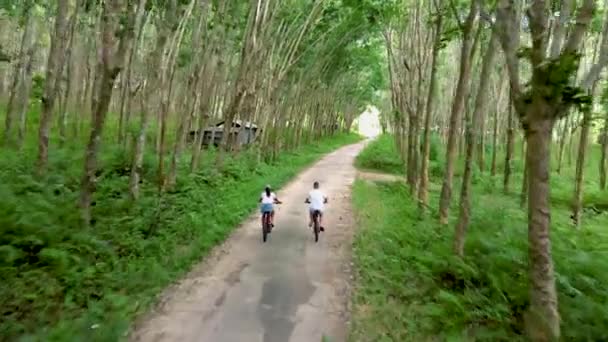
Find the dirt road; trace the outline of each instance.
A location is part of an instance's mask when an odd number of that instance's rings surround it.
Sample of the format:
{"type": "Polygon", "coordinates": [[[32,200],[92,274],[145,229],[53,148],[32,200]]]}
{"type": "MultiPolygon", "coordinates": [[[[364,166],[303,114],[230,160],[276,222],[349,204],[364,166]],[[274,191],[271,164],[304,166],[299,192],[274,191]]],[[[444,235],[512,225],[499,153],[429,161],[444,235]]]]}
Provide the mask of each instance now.
{"type": "Polygon", "coordinates": [[[266,244],[261,243],[261,231],[258,213],[254,215],[235,231],[225,244],[217,248],[207,260],[194,268],[187,277],[164,293],[157,308],[137,324],[130,336],[130,341],[234,342],[320,342],[325,335],[332,341],[345,341],[347,329],[350,273],[350,250],[353,228],[350,199],[350,188],[356,174],[353,164],[354,158],[363,147],[362,143],[345,147],[329,155],[301,174],[286,187],[277,192],[278,197],[285,203],[278,208],[275,221],[276,226],[266,244]],[[307,225],[307,207],[303,202],[315,179],[320,182],[330,201],[326,209],[326,232],[322,234],[319,243],[314,244],[313,235],[307,225]]]}

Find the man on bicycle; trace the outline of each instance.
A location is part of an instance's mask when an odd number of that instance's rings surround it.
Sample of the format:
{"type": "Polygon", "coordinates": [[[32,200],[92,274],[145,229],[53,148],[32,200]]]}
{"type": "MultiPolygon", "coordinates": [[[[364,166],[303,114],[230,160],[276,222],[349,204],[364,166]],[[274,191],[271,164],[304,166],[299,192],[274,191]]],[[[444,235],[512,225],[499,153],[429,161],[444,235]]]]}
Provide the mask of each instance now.
{"type": "Polygon", "coordinates": [[[305,203],[309,203],[309,216],[310,218],[309,227],[313,227],[314,214],[315,210],[319,212],[319,222],[320,230],[324,232],[324,228],[322,225],[322,219],[324,207],[324,204],[328,203],[328,199],[326,195],[319,189],[319,182],[315,181],[313,185],[313,190],[310,191],[305,203]]]}
{"type": "MultiPolygon", "coordinates": [[[[272,192],[270,185],[267,185],[261,195],[259,201],[261,204],[261,210],[262,214],[266,213],[270,213],[271,227],[274,227],[274,204],[279,204],[281,203],[274,192],[272,192]]],[[[262,224],[264,224],[263,219],[263,214],[262,217],[262,224]]]]}

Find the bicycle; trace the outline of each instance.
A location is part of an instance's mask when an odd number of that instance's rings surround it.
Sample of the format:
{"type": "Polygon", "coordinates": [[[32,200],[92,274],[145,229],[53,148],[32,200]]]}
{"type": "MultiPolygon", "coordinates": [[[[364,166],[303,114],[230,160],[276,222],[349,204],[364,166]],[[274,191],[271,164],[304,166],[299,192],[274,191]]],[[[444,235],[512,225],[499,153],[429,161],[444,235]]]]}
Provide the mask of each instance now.
{"type": "MultiPolygon", "coordinates": [[[[320,224],[319,219],[319,218],[322,214],[320,210],[315,210],[312,212],[313,218],[313,230],[315,242],[318,242],[320,233],[323,229],[320,224]]],[[[310,200],[308,198],[305,202],[305,203],[310,204],[310,200]]],[[[328,202],[326,198],[324,201],[325,205],[328,202]]]]}
{"type": "Polygon", "coordinates": [[[314,210],[313,213],[313,229],[315,242],[318,242],[321,229],[319,221],[319,217],[321,214],[322,213],[318,210],[314,210]]]}
{"type": "Polygon", "coordinates": [[[271,213],[269,212],[264,212],[262,218],[262,223],[263,221],[262,228],[262,239],[264,243],[265,241],[266,243],[268,234],[270,233],[272,229],[271,218],[271,213]]]}
{"type": "MultiPolygon", "coordinates": [[[[267,242],[267,236],[271,233],[273,225],[271,221],[271,216],[272,212],[263,212],[262,215],[262,238],[263,242],[267,242]]],[[[283,203],[279,201],[275,201],[274,204],[281,204],[283,203]]]]}

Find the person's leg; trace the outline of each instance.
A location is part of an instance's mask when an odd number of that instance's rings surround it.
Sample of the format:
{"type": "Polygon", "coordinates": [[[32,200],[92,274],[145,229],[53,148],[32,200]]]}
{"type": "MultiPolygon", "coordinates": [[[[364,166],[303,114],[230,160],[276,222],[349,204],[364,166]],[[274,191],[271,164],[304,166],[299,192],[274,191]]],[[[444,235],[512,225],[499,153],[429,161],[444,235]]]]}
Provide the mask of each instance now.
{"type": "Polygon", "coordinates": [[[318,219],[319,221],[320,230],[322,231],[326,230],[325,229],[322,223],[323,213],[322,211],[319,211],[318,219]]]}
{"type": "Polygon", "coordinates": [[[309,210],[309,227],[312,227],[313,225],[314,218],[314,214],[313,210],[309,210]]]}
{"type": "Polygon", "coordinates": [[[270,213],[270,216],[271,226],[274,227],[274,218],[275,212],[273,209],[270,213]]]}

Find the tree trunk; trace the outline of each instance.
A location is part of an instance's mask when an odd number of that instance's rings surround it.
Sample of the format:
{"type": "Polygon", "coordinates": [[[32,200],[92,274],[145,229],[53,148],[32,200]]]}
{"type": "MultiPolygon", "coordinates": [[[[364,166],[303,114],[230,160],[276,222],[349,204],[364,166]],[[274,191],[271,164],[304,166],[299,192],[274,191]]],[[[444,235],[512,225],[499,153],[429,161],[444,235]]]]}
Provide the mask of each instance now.
{"type": "MultiPolygon", "coordinates": [[[[127,49],[134,37],[134,29],[136,15],[130,6],[119,0],[107,0],[104,4],[101,28],[101,48],[98,60],[96,76],[99,80],[95,89],[96,94],[92,97],[92,105],[93,121],[85,155],[84,171],[82,179],[79,205],[82,211],[82,217],[85,224],[89,225],[91,221],[91,209],[92,197],[95,190],[98,151],[100,147],[102,134],[113,91],[115,81],[124,64],[127,49]],[[123,34],[117,44],[115,33],[119,28],[122,21],[121,15],[123,12],[127,17],[124,23],[123,34]]],[[[137,14],[141,13],[141,9],[145,8],[146,0],[139,0],[137,14]]]]}
{"type": "Polygon", "coordinates": [[[60,104],[59,132],[60,140],[60,146],[64,145],[67,138],[67,131],[69,103],[72,87],[72,81],[75,64],[72,60],[72,52],[74,48],[74,37],[78,19],[78,16],[81,4],[77,1],[76,8],[70,19],[69,25],[70,29],[69,31],[68,44],[66,52],[66,58],[67,70],[65,92],[64,90],[63,98],[60,104]]]}
{"type": "Polygon", "coordinates": [[[471,61],[470,57],[473,46],[473,30],[476,22],[479,6],[477,1],[473,0],[465,23],[462,29],[463,33],[463,39],[461,49],[461,55],[459,77],[455,96],[453,100],[450,121],[446,154],[446,165],[440,198],[439,219],[441,224],[447,224],[452,193],[452,184],[457,153],[457,136],[460,131],[460,123],[465,100],[468,98],[471,61]]]}
{"type": "MultiPolygon", "coordinates": [[[[184,142],[191,123],[191,119],[195,116],[197,112],[202,113],[207,111],[207,106],[210,97],[209,90],[209,80],[205,79],[201,87],[201,82],[206,74],[208,73],[205,61],[200,59],[209,59],[209,53],[202,54],[201,42],[202,44],[203,27],[206,23],[206,4],[203,3],[200,10],[200,18],[198,23],[192,36],[192,42],[195,52],[194,54],[196,61],[192,64],[190,69],[191,75],[188,80],[188,87],[192,91],[186,106],[183,108],[189,112],[180,115],[178,131],[175,143],[174,143],[170,169],[167,183],[171,188],[176,183],[177,171],[177,163],[184,146],[184,142]],[[201,93],[205,95],[201,101],[201,93]]],[[[202,132],[196,132],[199,134],[205,134],[202,132]]]]}
{"type": "Polygon", "coordinates": [[[573,117],[571,123],[571,128],[572,128],[568,135],[568,140],[566,149],[567,159],[567,164],[570,168],[572,165],[573,147],[573,143],[576,136],[577,128],[577,124],[576,117],[573,117]]]}
{"type": "MultiPolygon", "coordinates": [[[[523,173],[522,186],[520,196],[520,205],[523,209],[524,208],[527,201],[528,181],[528,166],[526,158],[524,158],[524,169],[523,173]]],[[[525,145],[525,142],[521,143],[525,145]]],[[[527,149],[523,150],[527,152],[527,149]]],[[[528,153],[525,153],[524,155],[524,156],[528,153]]]]}
{"type": "Polygon", "coordinates": [[[52,116],[57,95],[62,72],[63,68],[65,53],[67,21],[69,5],[69,0],[58,0],[57,10],[54,33],[51,40],[50,51],[48,57],[44,93],[42,97],[42,108],[40,118],[38,141],[37,171],[40,176],[46,169],[48,162],[48,153],[50,126],[52,121],[52,116]]]}
{"type": "MultiPolygon", "coordinates": [[[[574,222],[577,228],[580,228],[584,205],[583,201],[584,197],[584,169],[588,146],[589,135],[592,123],[592,108],[589,108],[583,112],[583,118],[577,158],[575,181],[573,216],[574,222]]],[[[595,93],[597,84],[597,80],[601,71],[601,67],[597,69],[601,62],[594,64],[585,81],[591,80],[591,75],[597,79],[586,84],[588,92],[592,97],[595,93]]],[[[605,59],[604,55],[608,54],[608,37],[603,37],[602,55],[599,60],[605,59]]],[[[595,56],[599,50],[599,45],[595,45],[593,61],[595,61],[595,56]]],[[[604,35],[608,35],[608,20],[605,24],[604,35]]],[[[598,35],[598,42],[600,41],[598,35]]]]}
{"type": "Polygon", "coordinates": [[[443,17],[440,12],[442,0],[435,2],[438,12],[435,23],[434,42],[431,59],[431,64],[430,77],[424,121],[423,145],[421,163],[420,182],[418,190],[419,211],[424,211],[428,203],[429,164],[430,150],[431,118],[434,108],[433,104],[437,86],[437,71],[438,57],[441,46],[443,17]]]}
{"type": "Polygon", "coordinates": [[[146,10],[138,8],[139,13],[137,13],[136,22],[137,35],[128,48],[128,58],[126,62],[125,69],[122,75],[122,82],[118,131],[118,141],[126,145],[127,139],[126,140],[127,135],[126,131],[128,127],[130,120],[132,108],[132,102],[134,95],[135,97],[141,84],[136,87],[134,91],[132,88],[133,63],[136,57],[138,51],[139,43],[143,38],[143,34],[148,16],[146,10]]]}
{"type": "MultiPolygon", "coordinates": [[[[212,70],[205,75],[210,75],[208,78],[209,89],[211,89],[208,101],[213,104],[210,107],[207,103],[207,108],[203,107],[199,110],[199,122],[197,133],[194,140],[190,165],[190,172],[192,173],[196,171],[199,166],[205,126],[207,123],[209,117],[207,109],[211,108],[214,112],[220,101],[219,99],[220,95],[224,89],[220,86],[221,81],[226,79],[228,75],[228,69],[225,63],[214,53],[208,62],[207,68],[212,70]]],[[[213,134],[210,138],[210,146],[212,146],[214,142],[214,138],[213,134]]]]}
{"type": "MultiPolygon", "coordinates": [[[[158,174],[157,178],[158,184],[158,190],[161,194],[165,188],[165,183],[166,179],[164,173],[164,157],[166,145],[166,138],[167,120],[169,111],[173,85],[174,74],[174,70],[171,73],[166,94],[161,102],[161,112],[160,131],[158,153],[158,174]]],[[[174,69],[173,65],[170,69],[174,69]]]]}
{"type": "Polygon", "coordinates": [[[31,41],[35,34],[34,22],[32,13],[33,1],[29,0],[23,4],[24,9],[23,16],[24,30],[22,36],[18,60],[16,64],[8,102],[6,109],[4,141],[4,145],[11,145],[13,141],[13,129],[15,114],[20,110],[19,106],[16,102],[22,103],[25,100],[27,104],[27,98],[23,99],[24,94],[21,91],[25,85],[26,79],[26,68],[31,65],[31,55],[32,45],[31,41]]]}
{"type": "MultiPolygon", "coordinates": [[[[497,168],[497,151],[498,145],[499,123],[499,119],[502,108],[503,97],[508,84],[507,82],[508,78],[508,73],[506,73],[506,68],[502,73],[502,79],[498,83],[498,96],[496,100],[496,104],[494,108],[495,109],[493,119],[492,146],[491,164],[490,169],[491,175],[493,178],[496,174],[497,168]]],[[[479,153],[486,153],[483,151],[479,153]]]]}
{"type": "Polygon", "coordinates": [[[599,167],[600,181],[600,189],[605,191],[606,187],[607,179],[608,157],[608,114],[605,114],[604,124],[602,133],[601,142],[601,154],[599,167]]]}
{"type": "Polygon", "coordinates": [[[496,174],[497,168],[497,159],[498,137],[498,130],[499,112],[497,109],[494,114],[493,131],[492,149],[491,166],[491,175],[493,178],[496,174]]]}
{"type": "Polygon", "coordinates": [[[480,123],[487,109],[487,105],[489,90],[489,86],[496,48],[497,39],[497,35],[493,29],[489,44],[484,57],[482,66],[473,115],[471,121],[467,124],[465,140],[466,145],[464,175],[462,179],[460,203],[460,210],[455,232],[454,247],[455,254],[462,257],[464,254],[464,245],[466,232],[470,223],[471,199],[471,179],[475,148],[478,138],[480,123]]]}
{"type": "Polygon", "coordinates": [[[141,126],[136,140],[130,177],[129,190],[131,198],[135,200],[139,197],[141,178],[141,174],[143,170],[143,162],[146,145],[146,137],[151,121],[152,115],[155,111],[153,103],[153,98],[159,94],[161,84],[162,70],[160,73],[163,55],[166,49],[167,42],[171,31],[176,26],[170,27],[174,21],[176,5],[176,0],[172,0],[167,5],[167,9],[165,9],[165,16],[163,19],[159,18],[159,30],[156,42],[156,46],[150,57],[148,65],[151,75],[149,82],[146,87],[144,97],[147,104],[141,114],[141,126]]]}
{"type": "Polygon", "coordinates": [[[554,270],[551,252],[550,229],[550,151],[553,125],[553,121],[550,117],[551,108],[546,108],[546,103],[544,108],[534,108],[538,106],[530,106],[530,117],[535,115],[541,117],[529,123],[526,132],[527,149],[526,156],[526,161],[528,168],[528,226],[530,281],[530,311],[526,318],[526,325],[530,336],[536,341],[552,341],[559,333],[559,324],[558,301],[556,292],[554,270]]]}
{"type": "Polygon", "coordinates": [[[563,157],[564,150],[567,137],[569,133],[571,120],[570,116],[567,116],[563,122],[562,133],[560,136],[559,145],[558,157],[557,164],[557,171],[556,169],[557,174],[561,174],[563,157]]]}
{"type": "Polygon", "coordinates": [[[510,179],[512,168],[512,164],[511,166],[514,150],[515,127],[514,116],[514,112],[512,102],[512,94],[510,94],[509,103],[509,111],[507,121],[507,134],[506,149],[504,167],[503,192],[508,194],[510,191],[510,179]]]}
{"type": "MultiPolygon", "coordinates": [[[[501,0],[497,7],[497,23],[510,77],[512,102],[519,115],[526,139],[526,160],[528,171],[528,236],[530,295],[529,309],[524,318],[528,338],[533,341],[558,341],[560,337],[560,321],[551,249],[550,230],[550,172],[552,135],[555,120],[566,113],[572,105],[565,88],[577,85],[570,81],[578,65],[574,68],[564,68],[563,83],[552,82],[554,70],[545,68],[547,64],[563,58],[570,60],[582,51],[581,46],[593,17],[597,1],[591,0],[584,0],[576,12],[575,24],[571,25],[567,40],[557,59],[547,56],[549,30],[547,16],[547,3],[543,1],[534,1],[526,8],[531,36],[532,46],[529,51],[532,76],[525,86],[520,81],[518,51],[521,47],[520,40],[520,28],[521,18],[514,7],[515,1],[501,0]]],[[[588,74],[585,83],[592,84],[595,75],[588,74]]],[[[595,66],[591,68],[594,72],[599,69],[595,66]]]]}
{"type": "Polygon", "coordinates": [[[583,112],[583,120],[581,130],[576,167],[575,182],[573,206],[573,218],[576,228],[580,228],[583,209],[583,188],[585,157],[586,159],[589,132],[591,124],[591,118],[592,114],[591,110],[583,112]]]}
{"type": "Polygon", "coordinates": [[[407,137],[408,143],[406,168],[407,182],[409,186],[409,190],[412,195],[416,194],[417,181],[418,155],[418,140],[419,140],[417,136],[419,131],[418,114],[411,113],[408,115],[409,119],[409,123],[407,137]]]}
{"type": "MultiPolygon", "coordinates": [[[[24,74],[19,91],[20,93],[20,99],[18,105],[18,123],[17,146],[18,150],[22,148],[26,133],[27,113],[29,109],[30,97],[32,86],[32,77],[35,58],[35,53],[38,47],[36,39],[31,45],[27,55],[27,63],[24,72],[24,74]]],[[[32,23],[32,30],[35,31],[38,24],[34,21],[32,23]]]]}

